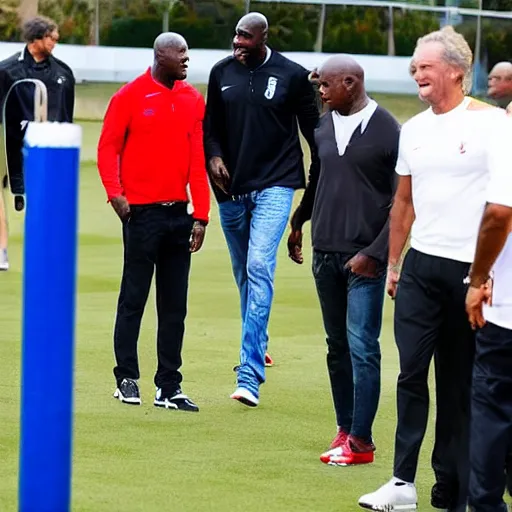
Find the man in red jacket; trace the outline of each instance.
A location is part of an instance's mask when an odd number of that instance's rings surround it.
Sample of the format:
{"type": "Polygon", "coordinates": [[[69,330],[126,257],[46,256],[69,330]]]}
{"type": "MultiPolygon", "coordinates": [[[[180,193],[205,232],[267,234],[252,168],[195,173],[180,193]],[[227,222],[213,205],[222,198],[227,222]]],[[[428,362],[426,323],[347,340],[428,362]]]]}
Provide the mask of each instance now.
{"type": "Polygon", "coordinates": [[[157,352],[158,366],[154,381],[157,388],[154,405],[174,410],[198,411],[197,405],[181,391],[181,355],[187,304],[188,283],[191,255],[201,248],[209,218],[210,196],[204,156],[202,123],[205,107],[203,96],[186,82],[188,57],[187,43],[181,35],[165,32],[154,41],[154,64],[147,72],[123,87],[113,96],[107,110],[98,148],[98,162],[99,172],[109,200],[123,224],[124,264],[114,336],[114,346],[117,365],[113,370],[118,386],[113,396],[124,403],[140,405],[141,401],[137,380],[139,376],[137,345],[141,322],[153,275],[156,268],[156,302],[158,318],[157,352]],[[188,189],[194,206],[193,215],[188,214],[188,189]]]}

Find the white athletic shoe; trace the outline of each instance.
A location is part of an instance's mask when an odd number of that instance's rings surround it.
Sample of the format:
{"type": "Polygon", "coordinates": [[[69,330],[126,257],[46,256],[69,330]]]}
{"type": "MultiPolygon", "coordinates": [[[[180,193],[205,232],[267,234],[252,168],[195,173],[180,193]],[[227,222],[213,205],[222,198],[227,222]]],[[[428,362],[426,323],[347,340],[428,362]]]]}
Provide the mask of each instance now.
{"type": "Polygon", "coordinates": [[[247,406],[252,407],[256,407],[259,403],[259,398],[255,397],[253,393],[246,389],[241,387],[237,387],[235,391],[230,397],[230,398],[238,401],[247,406]]]}
{"type": "Polygon", "coordinates": [[[388,512],[417,510],[417,492],[414,484],[408,483],[394,477],[391,480],[382,486],[375,492],[362,496],[359,500],[359,505],[363,508],[376,511],[388,512]]]}
{"type": "Polygon", "coordinates": [[[9,268],[9,264],[7,252],[7,249],[0,249],[0,271],[7,271],[9,268]]]}

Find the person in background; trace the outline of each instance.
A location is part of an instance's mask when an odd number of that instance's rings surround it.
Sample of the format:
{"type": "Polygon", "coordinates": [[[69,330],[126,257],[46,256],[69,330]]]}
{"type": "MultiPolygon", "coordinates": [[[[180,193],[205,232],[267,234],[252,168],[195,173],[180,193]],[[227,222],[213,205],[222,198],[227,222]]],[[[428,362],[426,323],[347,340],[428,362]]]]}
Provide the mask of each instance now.
{"type": "Polygon", "coordinates": [[[312,166],[318,166],[313,133],[319,118],[314,90],[308,79],[308,71],[267,46],[268,22],[261,13],[249,13],[238,21],[233,42],[234,53],[213,66],[209,77],[205,123],[205,147],[212,186],[218,203],[221,223],[230,254],[234,276],[239,290],[242,325],[240,363],[237,369],[237,386],[231,398],[251,407],[258,406],[260,386],[265,380],[265,355],[268,343],[267,331],[273,296],[277,251],[289,218],[294,191],[305,186],[303,155],[300,142],[298,124],[311,150],[312,166]]]}
{"type": "Polygon", "coordinates": [[[470,395],[474,350],[474,336],[465,311],[467,286],[464,282],[474,258],[479,224],[484,208],[489,177],[495,172],[510,172],[510,161],[505,148],[493,143],[506,117],[504,111],[467,96],[471,88],[472,52],[465,39],[449,26],[419,38],[411,63],[411,73],[418,86],[420,98],[430,107],[406,122],[401,130],[397,170],[399,180],[391,214],[387,291],[395,300],[394,329],[401,369],[397,384],[397,422],[393,477],[376,491],[361,497],[359,503],[361,507],[373,510],[404,510],[417,507],[416,474],[419,454],[427,425],[429,410],[428,373],[434,356],[436,385],[436,415],[435,438],[432,461],[436,481],[431,493],[431,507],[466,512],[468,494],[469,462],[470,395]],[[410,232],[410,247],[401,266],[401,257],[410,232]]]}
{"type": "Polygon", "coordinates": [[[4,197],[7,186],[7,175],[0,174],[0,271],[7,271],[9,268],[9,261],[7,252],[8,242],[8,227],[6,206],[4,197]]]}
{"type": "Polygon", "coordinates": [[[288,245],[290,259],[302,265],[302,226],[310,218],[312,223],[313,271],[327,337],[327,363],[338,430],[328,451],[321,455],[321,461],[334,466],[373,463],[375,447],[371,434],[380,396],[380,336],[388,251],[389,215],[396,183],[396,166],[400,128],[393,116],[366,95],[364,81],[364,71],[358,63],[348,56],[340,55],[327,59],[318,72],[319,93],[330,112],[322,117],[315,134],[321,165],[321,169],[309,177],[309,182],[300,204],[292,217],[288,245]]]}
{"type": "Polygon", "coordinates": [[[512,113],[512,62],[504,61],[498,63],[494,66],[489,74],[488,81],[488,97],[495,101],[497,105],[505,109],[510,113],[512,113]]]}
{"type": "Polygon", "coordinates": [[[98,169],[109,201],[122,222],[124,253],[124,263],[114,336],[114,348],[117,365],[114,369],[117,387],[113,396],[124,403],[139,405],[141,401],[138,383],[139,371],[137,348],[141,323],[154,272],[156,276],[156,305],[158,318],[157,349],[158,365],[154,380],[156,388],[154,405],[168,409],[197,412],[199,408],[181,389],[182,376],[180,372],[191,256],[201,248],[209,218],[210,196],[204,156],[203,137],[204,99],[196,89],[186,82],[189,57],[187,43],[180,34],[163,33],[154,40],[154,64],[143,74],[119,90],[111,100],[106,113],[98,147],[98,169]],[[188,186],[194,208],[193,216],[188,213],[188,186]]]}
{"type": "Polygon", "coordinates": [[[470,463],[469,507],[472,512],[507,512],[507,506],[503,500],[506,478],[503,468],[510,457],[512,446],[512,243],[512,176],[509,159],[506,152],[512,138],[512,120],[508,119],[494,135],[493,143],[496,147],[496,158],[500,157],[505,160],[491,175],[486,194],[486,205],[479,232],[475,257],[468,277],[469,287],[466,299],[466,308],[471,326],[476,330],[476,352],[473,376],[470,463]]]}
{"type": "MultiPolygon", "coordinates": [[[[34,85],[27,83],[18,85],[7,95],[16,81],[26,79],[39,79],[46,86],[48,98],[48,121],[65,122],[73,122],[75,94],[75,81],[73,73],[69,66],[52,55],[59,38],[58,26],[53,20],[39,16],[26,21],[22,28],[23,35],[26,45],[23,50],[0,62],[0,113],[6,99],[6,154],[8,175],[11,191],[14,195],[15,207],[17,211],[23,210],[25,202],[24,198],[23,159],[22,151],[23,139],[27,124],[34,119],[34,85]]],[[[5,207],[0,207],[0,270],[7,270],[9,266],[7,254],[7,227],[5,207]]],[[[0,186],[8,187],[5,179],[0,186]]]]}

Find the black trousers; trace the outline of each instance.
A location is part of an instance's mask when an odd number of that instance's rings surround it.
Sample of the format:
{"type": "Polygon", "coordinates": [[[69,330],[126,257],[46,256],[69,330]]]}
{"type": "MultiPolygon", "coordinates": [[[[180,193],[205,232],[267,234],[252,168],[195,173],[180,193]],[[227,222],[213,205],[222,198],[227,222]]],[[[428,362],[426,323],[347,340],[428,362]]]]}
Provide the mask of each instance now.
{"type": "Polygon", "coordinates": [[[186,203],[177,203],[171,206],[154,205],[133,207],[131,217],[123,224],[124,266],[118,305],[114,336],[114,347],[117,365],[113,370],[118,384],[125,378],[139,379],[139,370],[137,348],[141,322],[154,273],[156,273],[156,306],[158,318],[157,347],[158,365],[154,381],[156,386],[167,392],[174,392],[180,385],[183,377],[179,371],[182,363],[181,356],[187,307],[188,284],[191,256],[189,242],[194,219],[187,213],[186,203]]]}
{"type": "Polygon", "coordinates": [[[400,358],[400,373],[397,385],[397,398],[398,418],[395,445],[394,476],[413,483],[416,475],[419,453],[427,425],[429,406],[428,373],[433,355],[435,360],[436,394],[437,409],[434,447],[432,457],[432,463],[437,482],[448,486],[457,505],[465,508],[469,475],[469,433],[471,376],[474,353],[474,334],[470,327],[465,310],[465,298],[467,287],[463,282],[469,270],[470,264],[424,254],[411,248],[405,259],[397,291],[395,310],[395,336],[400,358]]]}
{"type": "Polygon", "coordinates": [[[470,464],[471,469],[469,499],[470,509],[475,512],[506,512],[507,508],[503,500],[505,485],[505,473],[504,469],[507,455],[512,445],[512,331],[493,324],[488,323],[477,333],[476,346],[476,353],[473,377],[471,435],[470,464]]]}

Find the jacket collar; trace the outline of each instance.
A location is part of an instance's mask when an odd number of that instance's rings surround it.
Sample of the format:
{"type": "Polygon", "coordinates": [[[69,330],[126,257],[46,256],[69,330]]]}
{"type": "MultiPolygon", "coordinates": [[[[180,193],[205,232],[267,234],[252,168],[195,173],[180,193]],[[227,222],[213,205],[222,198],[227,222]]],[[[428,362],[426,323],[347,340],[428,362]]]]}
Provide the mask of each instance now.
{"type": "Polygon", "coordinates": [[[170,89],[164,85],[153,78],[151,71],[151,65],[147,70],[145,74],[147,81],[152,83],[157,88],[161,89],[165,91],[174,93],[180,90],[185,87],[185,80],[176,80],[172,89],[170,89]]]}
{"type": "Polygon", "coordinates": [[[50,65],[50,57],[47,58],[42,61],[38,62],[35,61],[35,60],[29,51],[27,46],[25,46],[21,52],[19,57],[18,58],[18,62],[23,62],[33,67],[44,67],[48,65],[50,65]]]}

